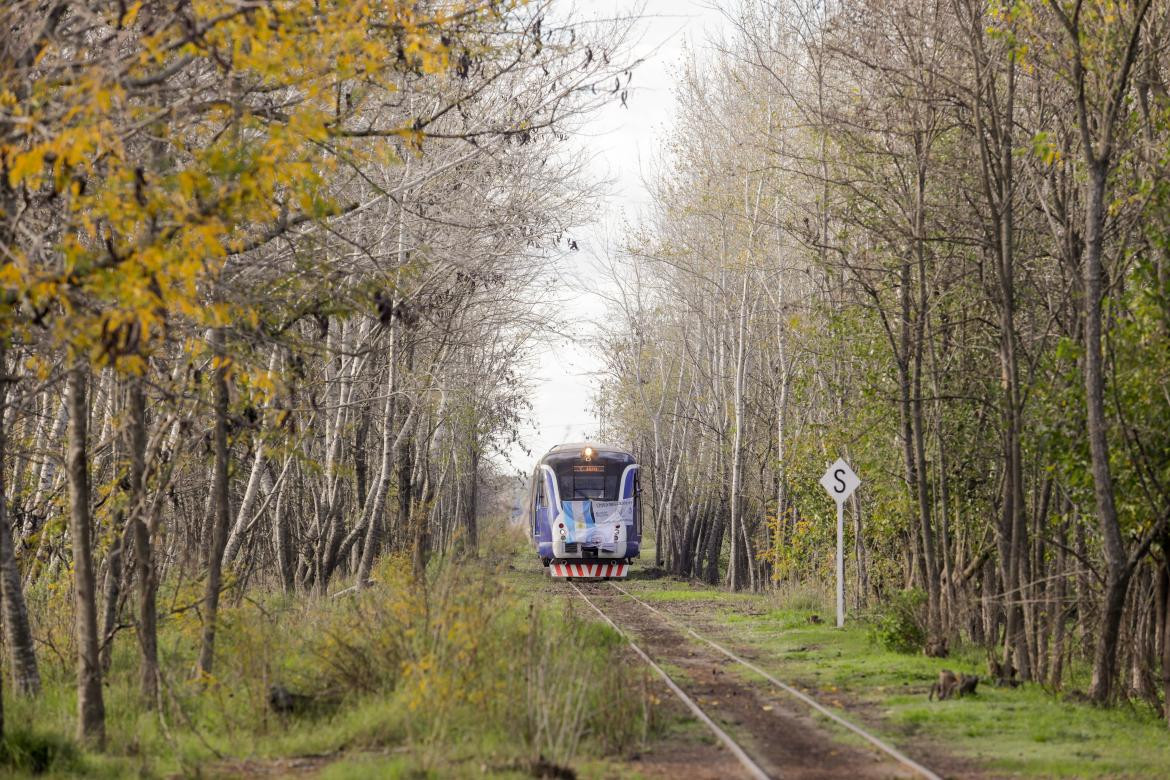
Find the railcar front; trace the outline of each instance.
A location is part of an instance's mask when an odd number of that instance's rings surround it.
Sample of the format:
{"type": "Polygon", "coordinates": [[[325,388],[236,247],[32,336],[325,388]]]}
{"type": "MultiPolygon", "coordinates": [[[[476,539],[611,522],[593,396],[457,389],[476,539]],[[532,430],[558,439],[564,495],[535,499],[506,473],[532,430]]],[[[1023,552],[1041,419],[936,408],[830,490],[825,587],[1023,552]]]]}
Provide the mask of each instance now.
{"type": "Polygon", "coordinates": [[[641,519],[639,467],[635,457],[627,451],[591,442],[555,446],[537,464],[530,481],[528,517],[534,546],[541,561],[553,577],[625,577],[632,560],[640,555],[641,519]]]}

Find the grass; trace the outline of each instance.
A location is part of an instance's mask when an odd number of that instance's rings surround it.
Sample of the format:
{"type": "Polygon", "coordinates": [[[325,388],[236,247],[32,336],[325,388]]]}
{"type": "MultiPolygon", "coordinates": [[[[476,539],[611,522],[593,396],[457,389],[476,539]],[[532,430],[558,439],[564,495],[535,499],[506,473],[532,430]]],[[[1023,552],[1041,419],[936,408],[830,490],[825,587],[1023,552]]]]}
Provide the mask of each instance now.
{"type": "MultiPolygon", "coordinates": [[[[639,580],[634,577],[625,587],[650,603],[671,603],[702,634],[754,652],[756,663],[780,679],[812,692],[823,704],[862,715],[869,728],[901,745],[932,744],[983,766],[997,776],[1040,777],[1170,777],[1170,741],[1164,721],[1148,707],[1123,705],[1115,708],[1099,708],[1065,699],[1035,684],[1013,689],[981,685],[976,696],[941,702],[927,701],[928,686],[942,668],[980,674],[987,664],[983,649],[962,646],[946,660],[889,651],[876,644],[870,622],[852,618],[841,631],[833,627],[829,600],[807,589],[782,595],[737,594],[671,579],[639,580]],[[826,622],[809,622],[814,613],[826,622]]],[[[1085,669],[1073,669],[1070,680],[1082,680],[1085,669]]]]}
{"type": "MultiPolygon", "coordinates": [[[[206,689],[190,679],[200,626],[193,609],[165,618],[160,636],[167,681],[163,715],[148,713],[138,703],[136,643],[130,631],[118,636],[106,687],[108,746],[101,752],[84,749],[72,740],[76,716],[68,593],[33,593],[30,599],[42,654],[45,693],[33,701],[5,693],[6,736],[0,743],[0,776],[94,777],[245,776],[258,767],[278,770],[300,756],[324,777],[526,777],[531,761],[541,753],[574,768],[581,778],[631,776],[625,757],[666,740],[710,740],[706,731],[688,718],[655,716],[644,686],[645,670],[627,658],[623,640],[523,555],[502,551],[496,565],[468,564],[457,578],[436,568],[423,595],[393,575],[393,562],[381,574],[383,586],[354,599],[307,599],[257,592],[224,608],[215,678],[206,689]],[[278,716],[267,709],[267,687],[274,682],[323,697],[329,703],[303,715],[278,716]],[[561,686],[537,685],[528,697],[527,681],[534,668],[551,680],[581,676],[592,681],[579,707],[561,686]],[[564,725],[569,738],[535,734],[530,724],[542,719],[564,725]]],[[[751,652],[758,665],[852,716],[909,751],[932,746],[971,760],[998,777],[1170,777],[1170,740],[1158,715],[1142,707],[1097,708],[1068,701],[1035,686],[1006,690],[982,685],[976,697],[928,703],[925,692],[941,667],[972,673],[985,667],[984,651],[966,646],[944,661],[886,650],[875,642],[873,624],[858,618],[835,630],[829,595],[809,586],[766,595],[734,593],[668,578],[640,580],[636,569],[624,587],[686,620],[702,633],[751,652]]],[[[190,595],[178,589],[167,593],[166,604],[184,604],[190,595]]],[[[1082,686],[1084,668],[1073,668],[1069,679],[1082,686]]]]}
{"type": "MultiPolygon", "coordinates": [[[[377,572],[380,586],[348,599],[311,599],[254,591],[241,600],[227,597],[218,634],[215,676],[206,686],[191,679],[200,631],[194,609],[168,616],[160,623],[160,651],[166,679],[162,714],[145,711],[137,694],[137,644],[131,631],[115,639],[112,670],[104,682],[108,740],[102,752],[75,743],[76,705],[69,602],[50,590],[30,598],[35,635],[58,652],[42,654],[43,694],[34,700],[13,696],[5,685],[6,738],[0,742],[0,776],[94,777],[244,776],[261,766],[282,768],[290,758],[304,757],[326,777],[516,775],[540,754],[578,770],[582,777],[613,775],[613,759],[638,748],[650,729],[638,683],[642,670],[617,661],[625,646],[613,631],[517,586],[495,564],[468,562],[450,568],[437,561],[424,588],[407,580],[410,566],[390,561],[377,572]],[[269,686],[278,682],[316,702],[302,714],[278,715],[267,706],[269,686]],[[571,673],[596,682],[565,707],[560,686],[527,687],[535,669],[552,679],[571,673]],[[628,691],[625,707],[600,706],[614,688],[628,691]]],[[[168,591],[159,604],[183,603],[189,594],[168,591]]]]}
{"type": "Polygon", "coordinates": [[[725,604],[750,603],[752,598],[751,594],[739,593],[729,593],[707,588],[699,589],[690,590],[651,590],[645,594],[644,599],[649,602],[712,602],[725,604]]]}

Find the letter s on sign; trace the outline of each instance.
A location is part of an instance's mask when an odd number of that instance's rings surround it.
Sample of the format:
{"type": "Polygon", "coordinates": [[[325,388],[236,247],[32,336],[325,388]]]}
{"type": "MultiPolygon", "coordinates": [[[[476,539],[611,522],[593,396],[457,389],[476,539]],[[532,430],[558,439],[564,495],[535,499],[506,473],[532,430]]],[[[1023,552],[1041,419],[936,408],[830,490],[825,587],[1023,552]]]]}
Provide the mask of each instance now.
{"type": "Polygon", "coordinates": [[[843,469],[836,469],[834,472],[834,477],[838,484],[834,487],[834,491],[839,494],[845,493],[846,485],[843,477],[844,471],[843,469]]]}

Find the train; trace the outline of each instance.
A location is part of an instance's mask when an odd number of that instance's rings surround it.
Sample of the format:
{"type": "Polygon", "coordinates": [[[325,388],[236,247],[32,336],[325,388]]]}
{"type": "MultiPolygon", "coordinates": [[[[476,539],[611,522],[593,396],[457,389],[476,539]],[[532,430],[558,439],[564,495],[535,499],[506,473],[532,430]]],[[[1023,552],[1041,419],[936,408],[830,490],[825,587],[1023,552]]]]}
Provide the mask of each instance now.
{"type": "Polygon", "coordinates": [[[622,578],[627,576],[631,563],[639,556],[642,532],[639,464],[633,454],[619,448],[593,442],[554,445],[538,462],[530,478],[527,512],[527,523],[534,549],[551,576],[565,578],[622,578]]]}

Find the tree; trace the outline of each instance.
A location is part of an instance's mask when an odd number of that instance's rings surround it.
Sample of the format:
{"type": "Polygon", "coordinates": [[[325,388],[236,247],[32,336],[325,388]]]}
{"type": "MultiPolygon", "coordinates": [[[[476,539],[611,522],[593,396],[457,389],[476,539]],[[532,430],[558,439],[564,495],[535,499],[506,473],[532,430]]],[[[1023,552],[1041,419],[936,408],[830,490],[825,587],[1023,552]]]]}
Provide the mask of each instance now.
{"type": "Polygon", "coordinates": [[[1102,351],[1105,224],[1110,175],[1114,167],[1131,77],[1138,55],[1144,23],[1152,2],[1148,0],[1111,7],[1075,6],[1070,12],[1056,2],[1048,4],[1069,37],[1062,53],[1073,90],[1073,99],[1080,131],[1080,147],[1086,169],[1083,265],[1084,303],[1083,319],[1085,352],[1084,369],[1087,427],[1097,514],[1107,569],[1106,590],[1103,598],[1101,631],[1096,647],[1090,696],[1100,704],[1113,699],[1120,625],[1130,580],[1149,540],[1131,555],[1125,548],[1116,507],[1105,404],[1105,365],[1102,351]]]}

